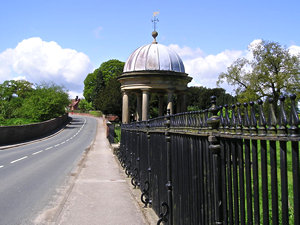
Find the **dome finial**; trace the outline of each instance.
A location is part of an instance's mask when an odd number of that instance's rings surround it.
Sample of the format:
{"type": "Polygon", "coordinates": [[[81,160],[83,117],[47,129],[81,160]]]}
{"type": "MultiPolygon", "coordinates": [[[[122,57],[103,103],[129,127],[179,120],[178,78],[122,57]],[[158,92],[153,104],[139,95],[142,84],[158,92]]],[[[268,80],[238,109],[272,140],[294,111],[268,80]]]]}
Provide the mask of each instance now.
{"type": "Polygon", "coordinates": [[[158,17],[157,19],[157,14],[158,16],[159,12],[154,12],[153,15],[153,20],[152,18],[153,25],[153,29],[154,29],[152,33],[152,37],[154,38],[153,43],[157,44],[156,37],[158,36],[158,32],[156,30],[156,25],[158,21],[159,23],[158,17]]]}
{"type": "Polygon", "coordinates": [[[153,39],[154,39],[152,43],[157,44],[156,37],[158,36],[158,32],[154,30],[152,33],[152,35],[153,39]]]}

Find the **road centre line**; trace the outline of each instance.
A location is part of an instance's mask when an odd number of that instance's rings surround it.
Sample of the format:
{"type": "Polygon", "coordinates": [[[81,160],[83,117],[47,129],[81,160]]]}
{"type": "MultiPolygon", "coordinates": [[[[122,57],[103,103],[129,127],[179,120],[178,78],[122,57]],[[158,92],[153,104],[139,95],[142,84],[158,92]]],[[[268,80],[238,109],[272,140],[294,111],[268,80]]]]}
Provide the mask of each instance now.
{"type": "MultiPolygon", "coordinates": [[[[75,135],[65,141],[62,142],[62,143],[54,145],[55,146],[51,146],[43,150],[42,150],[32,153],[32,155],[35,155],[41,153],[45,150],[49,150],[53,148],[53,147],[57,147],[62,144],[66,144],[64,143],[69,141],[78,135],[81,130],[82,130],[86,123],[86,118],[84,122],[84,123],[80,129],[79,129],[75,135]]],[[[25,157],[22,157],[18,159],[14,160],[10,162],[12,164],[25,159],[29,157],[27,156],[23,156],[25,157]]],[[[0,165],[0,169],[4,167],[4,165],[0,165]]]]}
{"type": "Polygon", "coordinates": [[[35,155],[40,153],[44,151],[42,150],[32,153],[32,155],[35,155]]]}
{"type": "Polygon", "coordinates": [[[24,156],[24,157],[18,159],[10,162],[11,164],[22,160],[28,158],[28,156],[24,156]]]}

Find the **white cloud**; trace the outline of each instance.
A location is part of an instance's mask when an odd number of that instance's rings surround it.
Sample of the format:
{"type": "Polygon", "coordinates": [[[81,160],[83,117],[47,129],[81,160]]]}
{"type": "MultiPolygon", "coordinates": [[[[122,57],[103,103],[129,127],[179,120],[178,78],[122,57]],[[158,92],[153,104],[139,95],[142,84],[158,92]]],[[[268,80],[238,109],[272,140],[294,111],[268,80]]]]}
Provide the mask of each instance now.
{"type": "Polygon", "coordinates": [[[12,79],[16,81],[19,80],[27,80],[25,76],[17,76],[19,77],[15,77],[12,79]]]}
{"type": "Polygon", "coordinates": [[[73,99],[77,98],[76,97],[77,95],[80,99],[84,98],[83,95],[83,93],[82,92],[70,91],[68,93],[70,98],[73,99]]]}
{"type": "Polygon", "coordinates": [[[168,47],[173,50],[183,58],[191,58],[200,57],[204,55],[203,51],[199,48],[193,49],[189,47],[185,46],[181,48],[181,47],[175,44],[170,44],[168,47]]]}
{"type": "Polygon", "coordinates": [[[300,54],[300,46],[293,45],[288,48],[290,53],[290,54],[295,55],[295,56],[300,54]]]}
{"type": "MultiPolygon", "coordinates": [[[[215,55],[204,55],[203,51],[200,48],[194,49],[187,47],[180,48],[182,47],[173,44],[169,46],[171,48],[179,54],[183,61],[185,66],[185,70],[193,79],[189,86],[204,86],[210,88],[216,88],[216,82],[220,73],[226,71],[227,67],[231,65],[236,59],[244,55],[246,51],[226,50],[215,55]]],[[[230,93],[232,92],[232,88],[225,84],[221,86],[230,93]]]]}
{"type": "Polygon", "coordinates": [[[33,37],[22,41],[13,49],[8,49],[0,53],[0,82],[10,79],[19,79],[24,78],[32,83],[49,82],[53,81],[55,83],[59,85],[64,85],[68,90],[81,93],[83,89],[83,82],[87,74],[93,70],[93,67],[88,56],[73,49],[63,48],[54,41],[47,42],[38,37],[33,37]]]}
{"type": "MultiPolygon", "coordinates": [[[[221,72],[226,72],[228,67],[237,59],[243,57],[250,60],[254,57],[253,56],[250,50],[258,44],[263,41],[260,39],[256,39],[249,44],[248,49],[240,50],[225,50],[217,54],[213,55],[205,55],[200,48],[193,49],[185,46],[183,47],[173,44],[168,46],[172,49],[181,57],[183,61],[185,66],[185,70],[193,79],[189,85],[190,86],[204,86],[210,88],[215,88],[218,77],[221,72]]],[[[300,46],[293,45],[288,48],[292,55],[296,55],[300,53],[300,46]]],[[[234,94],[233,90],[234,88],[225,83],[219,85],[229,93],[234,94]]]]}
{"type": "Polygon", "coordinates": [[[254,48],[259,45],[264,41],[261,39],[257,39],[253,40],[248,46],[249,51],[250,49],[254,49],[254,48]]]}

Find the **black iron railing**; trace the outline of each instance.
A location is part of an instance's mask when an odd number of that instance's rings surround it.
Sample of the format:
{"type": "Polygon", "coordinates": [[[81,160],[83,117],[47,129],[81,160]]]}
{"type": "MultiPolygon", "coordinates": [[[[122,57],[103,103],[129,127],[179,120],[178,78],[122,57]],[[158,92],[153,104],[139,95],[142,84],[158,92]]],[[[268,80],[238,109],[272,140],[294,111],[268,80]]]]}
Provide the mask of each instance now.
{"type": "Polygon", "coordinates": [[[269,99],[268,111],[266,120],[262,101],[246,103],[242,105],[238,103],[232,106],[216,107],[216,98],[212,96],[212,106],[207,110],[169,115],[145,121],[122,125],[121,134],[121,143],[118,157],[127,175],[131,177],[133,186],[142,189],[141,201],[147,206],[151,206],[160,217],[158,224],[194,225],[205,224],[300,224],[300,209],[299,140],[299,120],[295,102],[296,96],[292,94],[289,117],[286,114],[284,104],[286,98],[280,97],[279,117],[275,116],[272,99],[269,99]]]}
{"type": "Polygon", "coordinates": [[[112,122],[107,122],[107,138],[108,140],[111,144],[116,142],[114,140],[115,138],[115,124],[111,123],[112,122]]]}

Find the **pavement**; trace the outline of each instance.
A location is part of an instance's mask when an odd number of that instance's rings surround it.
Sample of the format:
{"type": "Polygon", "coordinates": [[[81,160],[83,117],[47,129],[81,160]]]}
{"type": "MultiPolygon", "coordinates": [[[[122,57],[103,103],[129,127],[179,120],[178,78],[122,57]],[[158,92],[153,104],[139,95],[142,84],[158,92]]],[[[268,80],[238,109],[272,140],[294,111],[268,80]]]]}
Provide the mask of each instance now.
{"type": "Polygon", "coordinates": [[[113,153],[113,149],[106,137],[106,128],[102,118],[97,118],[98,126],[96,137],[90,148],[84,155],[73,175],[73,178],[64,192],[56,201],[56,207],[49,209],[42,213],[36,220],[36,224],[67,225],[153,225],[157,223],[158,218],[151,208],[144,208],[140,200],[141,191],[137,189],[133,189],[129,179],[125,174],[116,157],[113,153]]]}

